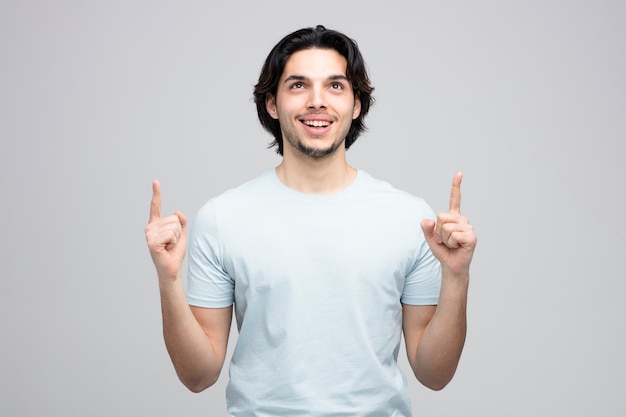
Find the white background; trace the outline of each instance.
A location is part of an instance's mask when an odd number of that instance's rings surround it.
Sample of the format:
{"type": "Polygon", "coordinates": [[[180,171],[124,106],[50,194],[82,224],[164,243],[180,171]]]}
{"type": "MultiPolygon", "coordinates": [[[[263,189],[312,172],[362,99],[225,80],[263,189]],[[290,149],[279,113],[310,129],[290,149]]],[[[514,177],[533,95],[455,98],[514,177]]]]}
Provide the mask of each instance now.
{"type": "Polygon", "coordinates": [[[226,416],[224,396],[226,369],[217,385],[199,395],[190,393],[177,380],[162,342],[157,282],[144,239],[153,177],[162,181],[165,215],[179,209],[193,219],[196,210],[209,198],[280,163],[278,156],[266,148],[271,139],[259,126],[251,93],[266,54],[280,38],[298,28],[320,24],[345,32],[358,41],[369,67],[377,101],[366,121],[370,129],[348,153],[351,164],[427,200],[437,212],[447,209],[449,185],[456,169],[464,172],[462,211],[472,220],[480,240],[472,268],[468,340],[456,378],[443,392],[431,392],[414,382],[401,351],[416,416],[485,416],[624,415],[624,318],[625,189],[622,175],[626,134],[626,3],[619,1],[329,1],[306,2],[254,1],[16,1],[0,1],[0,195],[1,231],[0,330],[0,414],[4,416],[149,416],[190,415],[226,416]]]}

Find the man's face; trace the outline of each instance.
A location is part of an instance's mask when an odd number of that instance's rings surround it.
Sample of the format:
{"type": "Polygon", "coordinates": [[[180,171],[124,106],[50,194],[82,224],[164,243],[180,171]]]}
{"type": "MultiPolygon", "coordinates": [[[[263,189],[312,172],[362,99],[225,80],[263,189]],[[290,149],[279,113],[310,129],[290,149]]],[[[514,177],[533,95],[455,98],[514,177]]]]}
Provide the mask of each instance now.
{"type": "Polygon", "coordinates": [[[266,102],[267,111],[274,118],[279,120],[283,138],[283,154],[298,153],[315,158],[319,158],[332,154],[338,149],[345,149],[343,144],[352,122],[360,113],[360,101],[355,99],[351,84],[346,77],[347,60],[333,49],[307,49],[293,53],[288,60],[278,84],[276,97],[268,95],[266,102]]]}

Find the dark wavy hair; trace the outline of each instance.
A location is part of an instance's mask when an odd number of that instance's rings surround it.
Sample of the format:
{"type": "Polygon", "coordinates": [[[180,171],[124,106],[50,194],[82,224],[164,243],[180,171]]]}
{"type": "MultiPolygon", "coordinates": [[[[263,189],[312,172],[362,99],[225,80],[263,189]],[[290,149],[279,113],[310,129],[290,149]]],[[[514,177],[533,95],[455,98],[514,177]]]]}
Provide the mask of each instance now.
{"type": "Polygon", "coordinates": [[[266,111],[266,98],[268,94],[276,96],[278,83],[288,59],[292,54],[301,50],[317,48],[335,50],[347,60],[347,66],[346,75],[352,86],[356,98],[360,100],[361,108],[359,116],[353,120],[345,141],[345,149],[349,148],[366,128],[363,120],[374,101],[372,94],[374,88],[370,83],[364,60],[355,41],[340,32],[327,29],[323,25],[319,25],[314,28],[306,28],[298,30],[286,36],[274,46],[267,57],[260,74],[258,82],[254,88],[254,100],[256,104],[259,121],[266,130],[273,135],[274,140],[268,147],[277,146],[276,152],[283,156],[283,140],[279,121],[275,119],[266,111]]]}

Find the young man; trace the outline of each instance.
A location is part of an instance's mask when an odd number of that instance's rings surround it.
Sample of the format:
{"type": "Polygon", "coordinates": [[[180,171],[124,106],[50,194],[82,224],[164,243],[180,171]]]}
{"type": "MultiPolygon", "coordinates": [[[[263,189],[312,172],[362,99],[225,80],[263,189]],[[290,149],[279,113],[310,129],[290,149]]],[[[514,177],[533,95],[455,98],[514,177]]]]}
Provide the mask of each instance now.
{"type": "Polygon", "coordinates": [[[410,403],[405,380],[396,361],[403,330],[409,362],[418,381],[435,390],[442,389],[453,377],[464,345],[469,268],[477,238],[470,224],[460,213],[460,172],[453,177],[449,211],[436,216],[423,200],[400,191],[347,164],[346,150],[364,129],[363,120],[372,102],[370,83],[357,44],[343,34],[320,26],[296,31],[279,42],[269,54],[254,91],[261,124],[273,134],[282,162],[274,169],[209,201],[198,213],[189,240],[189,266],[187,294],[183,288],[182,262],[187,250],[186,217],[180,212],[160,218],[161,195],[159,183],[154,181],[150,220],[145,233],[157,271],[161,294],[165,343],[179,377],[190,390],[200,392],[215,383],[223,366],[234,305],[239,335],[230,367],[227,401],[231,416],[411,416],[410,403]]]}

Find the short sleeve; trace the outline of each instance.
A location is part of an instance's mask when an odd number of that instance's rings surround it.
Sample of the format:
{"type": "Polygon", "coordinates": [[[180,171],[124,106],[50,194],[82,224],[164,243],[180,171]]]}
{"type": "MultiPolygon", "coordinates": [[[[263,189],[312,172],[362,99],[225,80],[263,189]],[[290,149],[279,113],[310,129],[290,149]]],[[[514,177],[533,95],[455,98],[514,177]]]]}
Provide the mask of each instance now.
{"type": "MultiPolygon", "coordinates": [[[[414,261],[406,277],[401,298],[401,302],[405,304],[416,305],[438,305],[441,282],[441,265],[432,252],[422,233],[421,239],[416,249],[414,261]]],[[[435,214],[430,207],[426,206],[424,218],[435,218],[435,214]]]]}
{"type": "Polygon", "coordinates": [[[209,308],[221,308],[229,306],[234,302],[234,281],[224,269],[222,258],[222,247],[220,243],[219,229],[213,202],[209,201],[198,212],[190,231],[188,257],[188,267],[187,300],[190,305],[209,308]]]}

